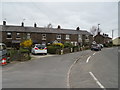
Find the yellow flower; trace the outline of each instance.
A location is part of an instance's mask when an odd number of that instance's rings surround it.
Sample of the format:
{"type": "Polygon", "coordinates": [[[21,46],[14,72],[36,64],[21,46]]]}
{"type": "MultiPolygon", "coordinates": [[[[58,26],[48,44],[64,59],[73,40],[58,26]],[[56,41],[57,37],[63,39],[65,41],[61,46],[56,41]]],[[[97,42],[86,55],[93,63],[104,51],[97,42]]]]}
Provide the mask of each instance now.
{"type": "Polygon", "coordinates": [[[30,47],[32,45],[32,41],[33,40],[29,39],[27,40],[26,40],[20,43],[20,46],[26,47],[30,47]]]}
{"type": "Polygon", "coordinates": [[[64,48],[64,45],[61,43],[55,43],[52,45],[57,46],[59,46],[63,48],[64,48]]]}

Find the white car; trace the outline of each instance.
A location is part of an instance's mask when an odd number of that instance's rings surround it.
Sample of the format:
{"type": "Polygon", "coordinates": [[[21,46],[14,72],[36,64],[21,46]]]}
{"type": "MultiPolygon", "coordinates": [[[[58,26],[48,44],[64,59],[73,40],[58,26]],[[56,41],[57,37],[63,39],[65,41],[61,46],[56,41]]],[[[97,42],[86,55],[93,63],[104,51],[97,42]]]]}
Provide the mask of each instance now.
{"type": "Polygon", "coordinates": [[[101,47],[102,48],[105,46],[103,44],[99,44],[101,47]]]}
{"type": "Polygon", "coordinates": [[[35,44],[33,47],[31,52],[33,53],[31,54],[43,54],[47,55],[47,47],[45,45],[39,44],[35,44]]]}

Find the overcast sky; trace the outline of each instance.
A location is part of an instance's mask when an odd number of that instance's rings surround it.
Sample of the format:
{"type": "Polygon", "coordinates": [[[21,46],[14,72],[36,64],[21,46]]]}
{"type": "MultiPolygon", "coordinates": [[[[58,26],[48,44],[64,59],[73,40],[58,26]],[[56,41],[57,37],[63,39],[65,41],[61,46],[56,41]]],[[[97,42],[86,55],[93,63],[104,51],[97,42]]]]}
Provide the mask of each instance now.
{"type": "MultiPolygon", "coordinates": [[[[25,22],[25,26],[33,26],[34,21],[35,22],[39,25],[36,26],[42,27],[47,26],[47,24],[51,23],[55,29],[58,26],[56,25],[61,25],[61,28],[74,29],[78,26],[81,28],[79,29],[85,29],[89,31],[92,26],[97,26],[99,23],[103,33],[106,33],[110,35],[111,37],[112,29],[116,30],[114,32],[114,37],[117,37],[118,33],[117,31],[118,27],[118,3],[116,2],[19,2],[5,2],[0,5],[0,8],[2,8],[2,17],[0,18],[0,22],[6,18],[7,24],[14,25],[20,25],[23,20],[23,19],[27,19],[23,22],[25,22]]],[[[0,24],[2,24],[1,22],[0,24]]]]}

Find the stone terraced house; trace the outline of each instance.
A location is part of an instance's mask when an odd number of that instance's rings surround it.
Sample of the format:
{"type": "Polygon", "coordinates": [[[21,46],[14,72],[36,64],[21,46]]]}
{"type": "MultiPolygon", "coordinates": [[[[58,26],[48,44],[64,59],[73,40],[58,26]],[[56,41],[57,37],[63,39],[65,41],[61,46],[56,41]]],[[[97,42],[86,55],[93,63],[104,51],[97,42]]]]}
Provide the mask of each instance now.
{"type": "Polygon", "coordinates": [[[21,41],[22,41],[26,38],[31,38],[33,41],[33,43],[48,44],[57,42],[64,43],[68,43],[68,42],[73,44],[75,46],[79,45],[82,46],[91,45],[92,41],[93,41],[93,37],[89,32],[84,30],[80,30],[78,26],[76,29],[62,29],[59,25],[58,28],[49,28],[41,27],[37,27],[37,26],[36,22],[33,27],[24,26],[24,25],[23,21],[22,24],[20,26],[10,25],[6,25],[6,21],[3,21],[3,25],[0,25],[0,35],[2,36],[2,40],[1,42],[5,43],[8,47],[14,45],[19,45],[21,41]]]}

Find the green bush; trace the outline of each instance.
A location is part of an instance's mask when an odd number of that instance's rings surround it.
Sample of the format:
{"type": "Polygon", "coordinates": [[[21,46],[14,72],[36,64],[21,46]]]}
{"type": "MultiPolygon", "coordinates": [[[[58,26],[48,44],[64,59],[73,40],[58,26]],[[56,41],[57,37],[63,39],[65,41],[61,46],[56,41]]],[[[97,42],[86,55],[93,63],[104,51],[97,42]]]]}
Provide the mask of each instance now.
{"type": "Polygon", "coordinates": [[[53,54],[57,54],[59,52],[56,52],[60,50],[60,47],[54,46],[47,46],[48,50],[48,53],[53,54]]]}
{"type": "Polygon", "coordinates": [[[78,46],[73,46],[73,52],[77,52],[79,48],[78,46]]]}
{"type": "Polygon", "coordinates": [[[22,53],[30,53],[29,49],[27,48],[21,48],[18,50],[22,53]]]}
{"type": "Polygon", "coordinates": [[[64,48],[64,45],[61,43],[53,43],[52,46],[60,48],[64,48]]]}
{"type": "Polygon", "coordinates": [[[17,52],[18,51],[14,49],[10,49],[9,51],[8,49],[7,55],[10,56],[11,59],[17,52]]]}
{"type": "Polygon", "coordinates": [[[64,48],[72,48],[74,46],[70,43],[64,43],[64,48]]]}

